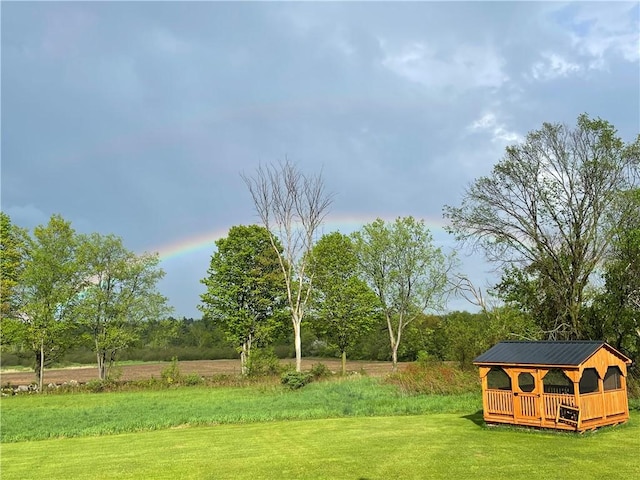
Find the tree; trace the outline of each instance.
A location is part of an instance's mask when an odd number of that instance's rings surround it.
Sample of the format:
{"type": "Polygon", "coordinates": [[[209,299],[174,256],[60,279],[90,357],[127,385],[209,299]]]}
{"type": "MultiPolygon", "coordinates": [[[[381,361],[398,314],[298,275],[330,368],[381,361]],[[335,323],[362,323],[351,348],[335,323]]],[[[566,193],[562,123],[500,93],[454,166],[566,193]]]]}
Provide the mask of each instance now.
{"type": "Polygon", "coordinates": [[[144,321],[158,319],[167,315],[170,309],[166,305],[167,299],[156,290],[157,283],[165,274],[159,267],[159,256],[151,254],[137,255],[127,250],[119,237],[94,233],[82,238],[79,254],[87,275],[87,285],[82,292],[80,305],[83,324],[89,328],[92,344],[97,359],[98,375],[101,380],[106,379],[119,351],[131,345],[138,338],[135,327],[144,321]]]}
{"type": "Polygon", "coordinates": [[[358,277],[358,260],[352,240],[347,236],[337,232],[323,236],[312,249],[310,270],[314,273],[314,291],[312,305],[315,316],[314,325],[317,331],[340,351],[342,362],[342,375],[346,374],[346,362],[347,350],[355,344],[362,335],[370,331],[377,322],[380,309],[377,297],[364,281],[358,277]]]}
{"type": "Polygon", "coordinates": [[[451,221],[450,230],[461,241],[482,249],[489,260],[503,268],[510,287],[505,290],[524,299],[533,291],[541,320],[549,338],[582,338],[584,331],[580,315],[584,300],[584,293],[593,272],[602,262],[610,246],[613,232],[622,217],[613,215],[619,194],[637,182],[636,176],[640,147],[640,135],[634,144],[627,145],[617,136],[614,128],[608,122],[581,114],[574,129],[564,125],[545,123],[540,130],[530,132],[522,144],[508,147],[502,160],[495,165],[490,176],[478,178],[466,191],[460,207],[445,206],[445,216],[451,221]]]}
{"type": "Polygon", "coordinates": [[[306,176],[287,160],[281,164],[264,167],[260,166],[253,177],[241,174],[253,199],[254,205],[263,225],[267,229],[272,247],[277,254],[284,279],[294,333],[294,343],[296,355],[296,371],[301,372],[301,326],[312,289],[312,277],[307,270],[310,259],[310,252],[316,238],[316,234],[330,208],[332,196],[325,193],[324,182],[321,176],[306,176]],[[284,248],[279,248],[280,243],[284,248]]]}
{"type": "Polygon", "coordinates": [[[537,340],[538,329],[533,323],[530,317],[516,309],[509,306],[504,306],[487,310],[483,310],[477,313],[461,312],[450,312],[444,318],[444,328],[449,350],[448,359],[457,361],[461,368],[472,368],[473,359],[492,346],[501,341],[510,340],[537,340]]]}
{"type": "Polygon", "coordinates": [[[247,366],[250,361],[252,345],[268,342],[282,323],[282,315],[286,296],[278,252],[282,251],[277,239],[272,240],[269,233],[264,227],[252,225],[250,226],[235,226],[230,229],[227,237],[216,241],[217,251],[212,255],[207,277],[200,281],[208,288],[201,296],[202,303],[198,308],[223,328],[227,337],[240,350],[242,374],[247,374],[247,366]]]}
{"type": "Polygon", "coordinates": [[[40,392],[42,392],[44,369],[63,354],[68,347],[76,341],[72,331],[77,327],[76,318],[79,295],[86,283],[86,272],[78,261],[78,238],[70,223],[58,215],[53,215],[46,226],[37,226],[34,230],[28,259],[18,282],[21,324],[21,337],[35,355],[35,370],[40,392]]]}
{"type": "Polygon", "coordinates": [[[1,280],[0,285],[0,313],[3,318],[15,317],[17,313],[16,296],[16,292],[20,275],[24,269],[26,260],[28,253],[28,244],[29,240],[28,233],[23,229],[12,224],[10,217],[3,212],[0,212],[0,276],[1,280]]]}
{"type": "Polygon", "coordinates": [[[591,326],[593,330],[592,336],[605,339],[614,346],[634,360],[635,370],[640,359],[640,188],[623,193],[622,202],[632,207],[620,209],[626,212],[624,226],[615,232],[611,252],[607,259],[603,275],[605,282],[604,289],[593,302],[591,326]]]}
{"type": "Polygon", "coordinates": [[[353,233],[361,271],[369,285],[377,295],[387,323],[392,354],[393,370],[397,370],[398,350],[404,329],[425,311],[442,309],[447,288],[447,277],[454,261],[453,256],[446,257],[440,249],[434,246],[431,234],[423,221],[417,221],[412,217],[396,218],[394,223],[386,224],[381,218],[364,226],[361,231],[353,233]]]}

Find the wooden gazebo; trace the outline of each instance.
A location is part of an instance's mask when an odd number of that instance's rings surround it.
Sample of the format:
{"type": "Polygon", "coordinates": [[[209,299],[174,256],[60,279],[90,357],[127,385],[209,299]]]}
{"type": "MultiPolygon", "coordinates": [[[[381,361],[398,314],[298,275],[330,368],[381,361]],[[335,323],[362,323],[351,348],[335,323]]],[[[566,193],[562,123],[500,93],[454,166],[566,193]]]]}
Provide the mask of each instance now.
{"type": "Polygon", "coordinates": [[[487,423],[502,423],[568,430],[583,431],[628,420],[629,414],[626,386],[627,367],[632,360],[604,342],[591,341],[526,342],[517,341],[500,342],[475,359],[473,363],[478,366],[482,384],[484,419],[487,423]]]}

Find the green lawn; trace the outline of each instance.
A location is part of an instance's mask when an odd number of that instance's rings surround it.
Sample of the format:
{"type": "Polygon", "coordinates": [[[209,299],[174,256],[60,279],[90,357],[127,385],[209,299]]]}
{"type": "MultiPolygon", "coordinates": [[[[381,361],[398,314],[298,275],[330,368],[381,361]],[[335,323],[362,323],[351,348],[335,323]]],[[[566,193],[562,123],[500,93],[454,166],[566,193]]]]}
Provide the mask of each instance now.
{"type": "Polygon", "coordinates": [[[366,417],[221,425],[106,436],[24,442],[3,445],[0,463],[2,480],[33,478],[62,479],[274,479],[381,479],[469,478],[576,479],[640,479],[640,416],[635,411],[631,422],[625,426],[603,429],[592,434],[579,435],[503,428],[487,428],[479,425],[479,415],[436,414],[394,417],[366,417]]]}
{"type": "Polygon", "coordinates": [[[629,423],[582,434],[502,427],[483,426],[480,395],[438,396],[407,396],[373,378],[311,384],[296,392],[276,387],[213,388],[183,388],[170,390],[89,394],[39,395],[2,398],[0,476],[4,480],[35,478],[52,479],[365,479],[491,478],[584,479],[640,479],[640,412],[633,411],[629,423]]]}

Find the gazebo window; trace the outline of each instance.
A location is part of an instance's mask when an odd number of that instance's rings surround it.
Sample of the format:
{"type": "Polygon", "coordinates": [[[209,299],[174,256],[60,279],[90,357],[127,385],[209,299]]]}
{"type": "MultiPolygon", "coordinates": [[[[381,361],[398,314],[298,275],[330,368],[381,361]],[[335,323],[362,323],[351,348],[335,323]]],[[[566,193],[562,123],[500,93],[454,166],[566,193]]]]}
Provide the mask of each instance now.
{"type": "Polygon", "coordinates": [[[487,376],[487,389],[506,390],[511,390],[511,379],[502,368],[498,367],[492,367],[487,376]]]}
{"type": "Polygon", "coordinates": [[[518,386],[522,392],[532,392],[535,388],[535,380],[532,374],[527,372],[519,373],[518,380],[518,386]]]}
{"type": "Polygon", "coordinates": [[[574,395],[574,387],[572,382],[561,369],[554,368],[548,371],[548,372],[543,379],[543,385],[544,393],[555,394],[567,394],[574,395]]]}
{"type": "Polygon", "coordinates": [[[596,392],[598,391],[598,376],[597,372],[595,368],[588,368],[583,371],[583,373],[579,383],[579,394],[586,394],[596,392]]]}
{"type": "Polygon", "coordinates": [[[609,366],[605,375],[604,382],[604,391],[621,389],[621,372],[618,366],[609,366]]]}

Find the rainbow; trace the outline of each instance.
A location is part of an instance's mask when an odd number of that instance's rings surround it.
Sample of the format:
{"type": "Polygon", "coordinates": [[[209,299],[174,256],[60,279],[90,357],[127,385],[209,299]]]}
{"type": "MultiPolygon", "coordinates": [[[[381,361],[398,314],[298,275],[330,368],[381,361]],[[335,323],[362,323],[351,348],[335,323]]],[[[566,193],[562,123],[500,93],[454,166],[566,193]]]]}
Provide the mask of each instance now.
{"type": "MultiPolygon", "coordinates": [[[[215,241],[226,236],[230,227],[217,229],[186,238],[154,248],[151,252],[157,252],[160,258],[163,262],[190,255],[200,251],[206,250],[207,253],[212,253],[215,248],[215,241]]],[[[393,221],[397,216],[383,215],[360,215],[360,216],[344,214],[344,215],[337,214],[328,216],[321,228],[319,233],[322,234],[337,231],[345,233],[350,233],[357,230],[364,225],[372,222],[377,218],[381,218],[386,221],[393,221]]],[[[446,225],[445,219],[431,217],[423,219],[432,232],[443,232],[446,225]]],[[[413,215],[417,218],[421,217],[413,215]]]]}

